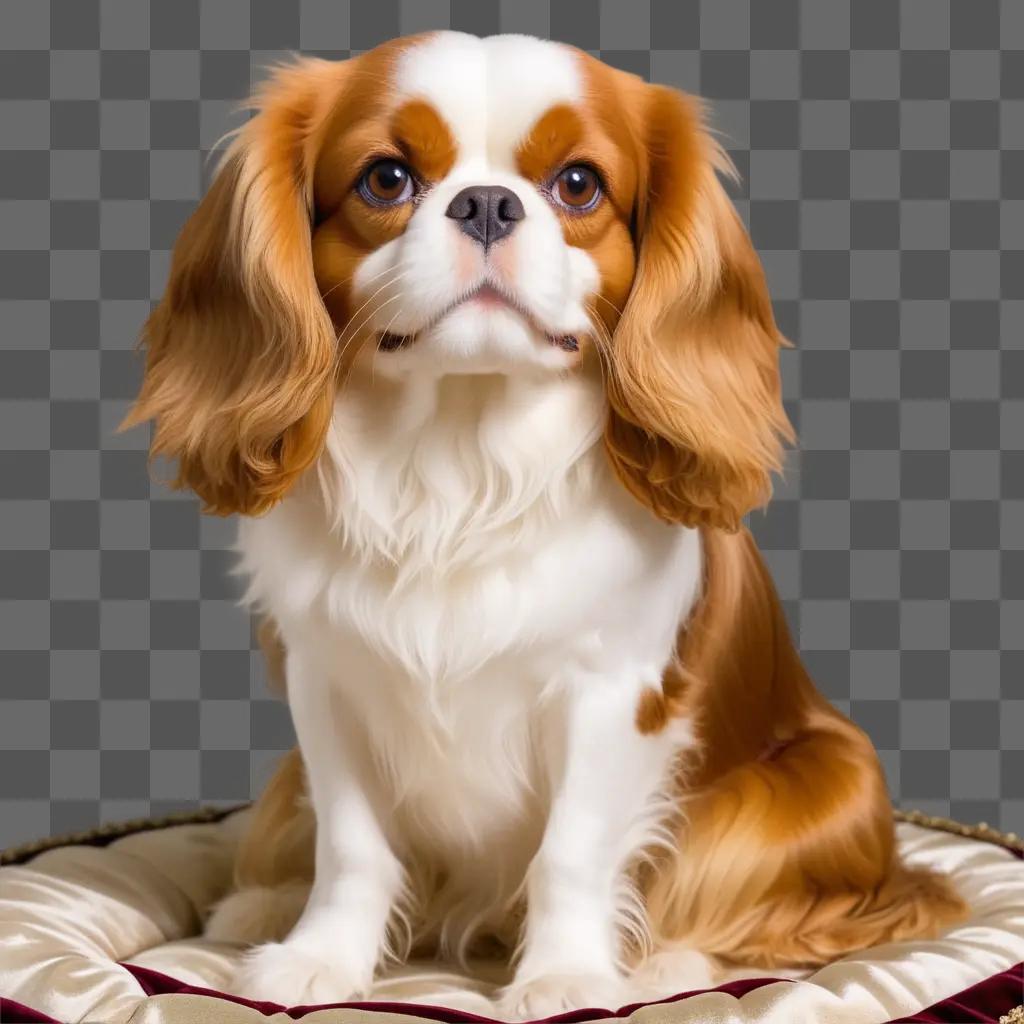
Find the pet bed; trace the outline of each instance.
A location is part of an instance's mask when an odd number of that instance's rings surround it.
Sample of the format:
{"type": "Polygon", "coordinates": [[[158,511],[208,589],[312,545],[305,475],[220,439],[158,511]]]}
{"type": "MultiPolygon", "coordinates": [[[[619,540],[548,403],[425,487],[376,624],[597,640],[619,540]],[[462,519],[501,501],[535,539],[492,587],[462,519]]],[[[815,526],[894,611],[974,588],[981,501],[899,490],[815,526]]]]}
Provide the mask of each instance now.
{"type": "MultiPolygon", "coordinates": [[[[136,822],[42,842],[0,854],[0,1021],[109,1022],[115,1024],[327,1024],[408,1024],[409,1019],[466,1023],[498,1015],[492,997],[503,978],[498,964],[480,964],[472,977],[445,972],[424,963],[406,966],[381,979],[372,994],[375,1001],[322,1007],[279,1007],[222,994],[240,950],[201,937],[202,917],[229,885],[233,850],[247,813],[220,810],[174,819],[136,822]]],[[[1024,842],[983,826],[969,827],[912,814],[900,816],[899,842],[909,861],[948,870],[973,910],[969,920],[936,941],[884,945],[856,954],[802,976],[770,977],[740,970],[715,989],[676,993],[658,1001],[562,1015],[569,1022],[616,1016],[640,1024],[863,1024],[895,1021],[1024,1023],[1024,842]]]]}

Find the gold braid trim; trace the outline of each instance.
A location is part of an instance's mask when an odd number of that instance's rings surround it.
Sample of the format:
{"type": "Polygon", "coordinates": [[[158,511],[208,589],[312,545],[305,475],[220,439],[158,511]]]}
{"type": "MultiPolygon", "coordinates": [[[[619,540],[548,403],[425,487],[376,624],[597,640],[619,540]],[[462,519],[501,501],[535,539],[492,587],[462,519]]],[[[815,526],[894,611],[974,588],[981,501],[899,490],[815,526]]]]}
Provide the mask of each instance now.
{"type": "MultiPolygon", "coordinates": [[[[192,811],[179,812],[156,818],[143,818],[104,824],[92,829],[36,840],[0,851],[0,866],[24,862],[39,854],[58,847],[106,842],[135,833],[188,824],[215,823],[250,805],[240,804],[224,808],[207,807],[192,811]]],[[[942,817],[927,815],[917,811],[894,810],[895,820],[970,838],[984,841],[1024,854],[1024,839],[1014,833],[1003,833],[984,823],[967,825],[942,817]]],[[[1024,1024],[1024,1016],[1019,1020],[1024,1024]]]]}
{"type": "Polygon", "coordinates": [[[225,808],[206,807],[193,811],[178,812],[155,818],[141,818],[104,824],[92,829],[36,840],[0,851],[0,866],[24,863],[39,854],[55,848],[72,845],[103,844],[132,834],[181,825],[219,822],[249,804],[241,804],[225,808]]]}
{"type": "Polygon", "coordinates": [[[1024,1024],[1024,1004],[1013,1009],[1008,1013],[999,1018],[999,1024],[1024,1024]]]}
{"type": "Polygon", "coordinates": [[[894,810],[894,815],[896,820],[965,837],[992,843],[1024,855],[1024,839],[1015,833],[1003,833],[983,822],[976,825],[965,825],[947,818],[927,815],[917,811],[894,810]]]}

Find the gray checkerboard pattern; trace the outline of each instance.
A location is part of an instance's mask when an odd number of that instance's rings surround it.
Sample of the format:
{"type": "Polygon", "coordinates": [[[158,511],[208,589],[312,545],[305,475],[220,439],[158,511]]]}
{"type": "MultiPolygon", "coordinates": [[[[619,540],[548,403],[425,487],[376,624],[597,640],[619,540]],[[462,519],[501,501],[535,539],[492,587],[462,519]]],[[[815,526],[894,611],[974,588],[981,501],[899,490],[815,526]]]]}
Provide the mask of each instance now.
{"type": "Polygon", "coordinates": [[[229,568],[230,522],[200,517],[192,497],[172,494],[146,476],[146,432],[113,433],[139,384],[136,333],[165,281],[172,240],[208,182],[210,148],[239,119],[235,107],[267,65],[293,49],[341,58],[410,31],[451,26],[480,34],[517,30],[570,41],[630,70],[705,95],[745,182],[735,195],[768,270],[780,324],[799,347],[783,355],[785,395],[803,441],[768,513],[752,517],[810,667],[826,694],[868,730],[882,754],[895,798],[904,805],[1019,829],[1024,825],[1024,2],[1016,0],[483,0],[0,0],[0,253],[0,844],[114,818],[248,798],[292,739],[286,709],[271,699],[229,568]]]}

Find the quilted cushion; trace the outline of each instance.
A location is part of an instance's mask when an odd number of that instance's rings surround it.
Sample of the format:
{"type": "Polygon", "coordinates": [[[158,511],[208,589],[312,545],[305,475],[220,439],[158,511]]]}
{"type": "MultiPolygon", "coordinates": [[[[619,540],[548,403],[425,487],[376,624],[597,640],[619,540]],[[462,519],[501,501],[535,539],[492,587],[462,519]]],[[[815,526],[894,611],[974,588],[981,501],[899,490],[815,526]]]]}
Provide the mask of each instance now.
{"type": "MultiPolygon", "coordinates": [[[[203,916],[228,887],[234,846],[245,819],[244,810],[180,824],[144,823],[52,843],[50,850],[10,852],[0,860],[0,912],[0,1021],[99,1021],[114,1024],[250,1024],[301,1019],[304,1024],[369,1024],[378,1020],[402,1024],[395,1014],[427,1020],[471,1021],[497,1014],[492,997],[505,976],[500,963],[476,963],[473,976],[459,975],[426,963],[411,964],[380,979],[370,1003],[284,1008],[221,995],[241,950],[209,941],[200,935],[203,916]]],[[[879,1024],[894,1021],[1024,1021],[1024,941],[1024,845],[983,829],[971,830],[918,818],[898,825],[899,841],[907,860],[948,870],[973,910],[969,920],[938,940],[877,946],[801,976],[765,977],[754,971],[735,971],[716,989],[692,993],[662,994],[660,1000],[624,1006],[615,1014],[643,1024],[802,1024],[879,1024]]],[[[610,1016],[613,1011],[594,1009],[569,1015],[574,1022],[610,1016]]]]}

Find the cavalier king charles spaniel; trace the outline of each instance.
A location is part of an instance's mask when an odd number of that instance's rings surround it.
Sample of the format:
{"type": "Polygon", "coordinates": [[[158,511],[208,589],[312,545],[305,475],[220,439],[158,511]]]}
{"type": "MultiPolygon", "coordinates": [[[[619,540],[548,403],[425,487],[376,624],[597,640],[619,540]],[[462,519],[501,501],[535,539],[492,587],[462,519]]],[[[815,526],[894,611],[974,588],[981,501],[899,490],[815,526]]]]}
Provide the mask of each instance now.
{"type": "Polygon", "coordinates": [[[254,943],[234,987],[247,996],[292,1004],[347,1000],[366,993],[382,960],[427,951],[457,959],[500,946],[515,967],[502,996],[509,1015],[532,1017],[621,998],[627,978],[660,973],[680,990],[706,984],[716,963],[809,967],[876,943],[937,934],[965,911],[946,879],[900,861],[883,773],[868,737],[819,695],[798,658],[766,567],[741,519],[766,501],[790,429],[780,400],[779,335],[758,257],[718,177],[731,169],[693,98],[613,68],[572,47],[520,36],[477,37],[441,31],[391,42],[343,63],[302,58],[272,75],[175,247],[167,291],[145,327],[145,381],[129,422],[154,421],[152,452],[177,462],[177,484],[195,491],[211,514],[241,513],[238,549],[272,671],[285,691],[299,741],[256,804],[236,861],[236,887],[209,921],[209,935],[254,943]]]}

